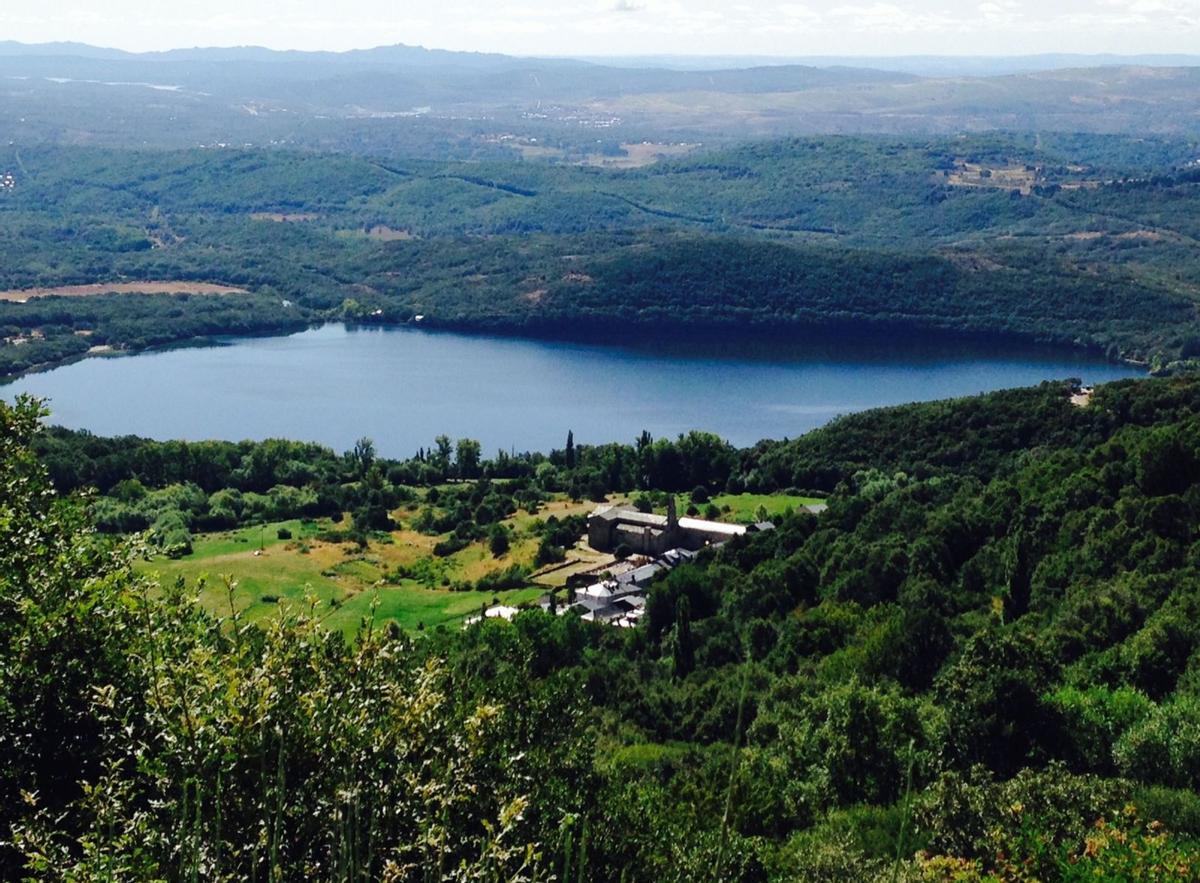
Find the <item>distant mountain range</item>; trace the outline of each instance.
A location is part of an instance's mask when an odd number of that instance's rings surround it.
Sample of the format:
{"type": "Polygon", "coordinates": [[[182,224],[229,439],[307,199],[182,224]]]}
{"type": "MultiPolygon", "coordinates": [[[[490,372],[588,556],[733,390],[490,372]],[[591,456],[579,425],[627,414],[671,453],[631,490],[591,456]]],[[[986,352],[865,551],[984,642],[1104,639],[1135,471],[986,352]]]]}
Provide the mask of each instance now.
{"type": "Polygon", "coordinates": [[[188,48],[137,53],[73,42],[30,44],[0,40],[0,56],[66,56],[106,60],[185,61],[258,61],[416,66],[471,66],[483,68],[558,64],[627,69],[631,68],[699,72],[774,67],[844,68],[865,69],[927,77],[966,76],[993,76],[1067,69],[1121,66],[1182,67],[1200,66],[1200,54],[1048,54],[996,56],[916,55],[900,56],[718,56],[668,55],[555,57],[516,57],[499,54],[440,50],[400,44],[340,52],[275,50],[255,46],[188,48]]]}
{"type": "Polygon", "coordinates": [[[136,54],[75,44],[26,45],[0,42],[0,75],[125,84],[154,83],[231,100],[303,102],[310,109],[332,111],[352,105],[385,111],[408,110],[408,106],[491,105],[498,102],[579,101],[636,94],[712,91],[736,93],[790,92],[815,88],[908,81],[911,75],[857,68],[775,65],[715,71],[693,71],[648,67],[615,67],[567,59],[528,58],[434,50],[399,45],[347,52],[283,52],[254,47],[177,50],[136,54]]]}
{"type": "Polygon", "coordinates": [[[1162,54],[1119,55],[1113,54],[1039,54],[1012,56],[813,56],[781,57],[751,56],[657,56],[585,57],[581,60],[612,66],[643,67],[701,71],[705,70],[784,65],[799,65],[824,68],[850,67],[909,74],[923,77],[996,76],[1057,70],[1121,66],[1167,67],[1200,67],[1200,55],[1162,54]]]}
{"type": "Polygon", "coordinates": [[[1053,55],[983,58],[929,57],[885,58],[818,57],[798,59],[652,57],[613,59],[536,58],[436,50],[400,45],[345,52],[276,51],[259,47],[205,48],[133,53],[76,43],[26,44],[0,41],[0,129],[9,140],[156,146],[251,145],[276,144],[371,153],[412,152],[440,157],[511,154],[552,159],[603,151],[628,142],[707,142],[821,133],[935,134],[996,129],[1200,135],[1200,56],[1053,55]]]}

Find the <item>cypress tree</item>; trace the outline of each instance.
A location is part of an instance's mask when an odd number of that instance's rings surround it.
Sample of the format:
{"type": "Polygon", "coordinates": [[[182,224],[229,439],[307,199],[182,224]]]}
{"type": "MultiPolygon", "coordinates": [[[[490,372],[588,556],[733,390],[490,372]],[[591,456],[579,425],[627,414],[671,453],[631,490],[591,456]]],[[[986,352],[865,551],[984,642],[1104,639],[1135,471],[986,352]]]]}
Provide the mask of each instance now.
{"type": "Polygon", "coordinates": [[[695,668],[694,647],[691,631],[691,617],[690,602],[687,596],[681,596],[676,605],[675,639],[674,646],[674,668],[676,677],[684,677],[695,668]]]}

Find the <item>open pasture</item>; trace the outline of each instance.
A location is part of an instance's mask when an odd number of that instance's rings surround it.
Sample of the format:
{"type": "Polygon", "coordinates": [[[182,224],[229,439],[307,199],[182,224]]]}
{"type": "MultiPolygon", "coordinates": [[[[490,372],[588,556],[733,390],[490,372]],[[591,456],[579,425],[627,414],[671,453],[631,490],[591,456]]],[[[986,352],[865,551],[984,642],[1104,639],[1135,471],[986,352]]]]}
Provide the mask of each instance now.
{"type": "Polygon", "coordinates": [[[84,297],[103,294],[187,294],[206,295],[244,293],[246,289],[207,282],[181,281],[142,281],[138,282],[101,283],[20,289],[0,290],[0,301],[23,303],[31,299],[54,296],[67,297],[84,297]]]}

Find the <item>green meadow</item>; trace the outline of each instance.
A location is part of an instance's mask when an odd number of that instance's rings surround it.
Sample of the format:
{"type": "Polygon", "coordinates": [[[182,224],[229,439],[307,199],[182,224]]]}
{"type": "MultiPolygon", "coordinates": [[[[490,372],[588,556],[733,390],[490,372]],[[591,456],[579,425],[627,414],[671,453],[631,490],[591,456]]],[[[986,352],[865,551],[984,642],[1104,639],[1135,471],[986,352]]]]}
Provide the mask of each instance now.
{"type": "MultiPolygon", "coordinates": [[[[499,592],[455,591],[436,585],[431,587],[413,579],[401,579],[394,584],[385,581],[395,566],[427,556],[435,563],[432,573],[456,574],[481,562],[486,550],[473,545],[446,560],[433,559],[430,550],[437,538],[422,537],[414,544],[410,532],[396,531],[386,542],[373,541],[361,551],[355,543],[324,543],[313,538],[326,523],[290,521],[196,536],[193,553],[177,560],[160,557],[140,564],[138,569],[167,584],[180,579],[200,588],[201,602],[216,612],[230,612],[230,605],[251,621],[268,618],[284,607],[314,603],[329,628],[353,634],[373,614],[378,622],[392,621],[409,630],[458,622],[495,601],[516,606],[533,601],[545,590],[535,587],[499,592]],[[276,534],[282,527],[292,532],[292,540],[280,540],[276,534]]],[[[504,568],[511,562],[500,558],[486,569],[504,568]]]]}
{"type": "MultiPolygon", "coordinates": [[[[757,520],[760,510],[765,510],[768,519],[775,518],[790,510],[797,510],[804,506],[823,505],[825,501],[819,498],[781,494],[761,494],[744,493],[716,495],[710,502],[723,512],[721,520],[736,522],[745,522],[757,520]]],[[[681,501],[685,510],[687,501],[681,501]]],[[[702,512],[707,506],[699,506],[702,512]]]]}
{"type": "MultiPolygon", "coordinates": [[[[560,499],[550,502],[534,517],[522,510],[504,521],[514,535],[509,553],[495,558],[484,541],[472,543],[450,556],[436,557],[432,549],[443,536],[431,536],[405,529],[374,535],[364,549],[352,542],[326,542],[317,537],[334,526],[328,519],[283,521],[195,536],[192,553],[180,559],[161,557],[138,564],[139,570],[167,584],[181,580],[199,589],[200,600],[209,609],[223,614],[235,610],[250,621],[262,620],[294,605],[314,606],[329,628],[351,635],[373,616],[376,622],[394,622],[407,631],[456,624],[495,602],[515,606],[534,602],[549,586],[561,584],[572,566],[551,571],[535,585],[504,591],[454,591],[453,583],[472,582],[517,563],[527,565],[532,573],[537,544],[535,533],[540,518],[584,513],[596,504],[560,499]]],[[[752,521],[764,511],[773,518],[804,505],[820,503],[819,499],[786,495],[741,494],[716,496],[712,500],[727,521],[752,521]]],[[[567,555],[590,568],[601,556],[579,547],[567,555]]],[[[411,519],[415,509],[396,512],[402,525],[411,519]]],[[[680,498],[680,512],[686,510],[687,498],[680,498]]]]}

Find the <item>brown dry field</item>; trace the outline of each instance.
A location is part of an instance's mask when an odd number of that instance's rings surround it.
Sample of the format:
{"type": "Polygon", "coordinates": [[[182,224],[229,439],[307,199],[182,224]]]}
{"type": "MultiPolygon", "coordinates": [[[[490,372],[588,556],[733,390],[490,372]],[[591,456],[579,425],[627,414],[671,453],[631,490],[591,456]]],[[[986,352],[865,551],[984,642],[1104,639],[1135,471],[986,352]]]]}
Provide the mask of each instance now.
{"type": "Polygon", "coordinates": [[[1062,235],[1064,239],[1079,241],[1088,241],[1107,238],[1123,241],[1133,241],[1140,240],[1157,242],[1165,240],[1176,241],[1184,241],[1185,238],[1171,231],[1166,231],[1151,229],[1137,229],[1123,232],[1093,231],[1082,231],[1062,235]]]}
{"type": "MultiPolygon", "coordinates": [[[[693,143],[626,142],[620,145],[627,154],[623,156],[610,156],[598,153],[587,154],[574,162],[578,165],[622,169],[640,168],[656,164],[663,159],[684,156],[696,150],[702,145],[693,143]]],[[[520,152],[524,159],[563,160],[567,155],[561,148],[515,139],[507,142],[494,141],[493,143],[504,143],[520,152]]]]}
{"type": "Polygon", "coordinates": [[[268,221],[280,223],[285,223],[306,222],[318,219],[318,215],[313,213],[289,213],[291,214],[268,212],[251,213],[250,218],[256,221],[268,221]]]}
{"type": "Polygon", "coordinates": [[[412,233],[406,230],[393,228],[383,225],[377,225],[366,231],[366,236],[373,240],[386,242],[395,241],[405,241],[417,238],[412,233]]]}
{"type": "Polygon", "coordinates": [[[200,295],[245,293],[246,289],[206,282],[165,281],[101,283],[52,287],[38,287],[26,289],[0,290],[0,301],[5,301],[21,303],[33,298],[52,296],[79,297],[110,293],[121,294],[196,294],[200,295]]]}
{"type": "Polygon", "coordinates": [[[628,155],[612,157],[596,154],[590,155],[579,164],[584,165],[622,169],[640,168],[656,164],[663,159],[684,156],[698,148],[699,144],[637,143],[622,143],[622,147],[628,155]]]}
{"type": "Polygon", "coordinates": [[[949,175],[947,182],[953,186],[998,189],[1017,189],[1024,195],[1029,195],[1038,179],[1036,171],[1028,170],[1024,166],[988,167],[962,161],[956,161],[956,169],[949,175]],[[982,177],[981,173],[987,170],[991,177],[982,177]]]}

